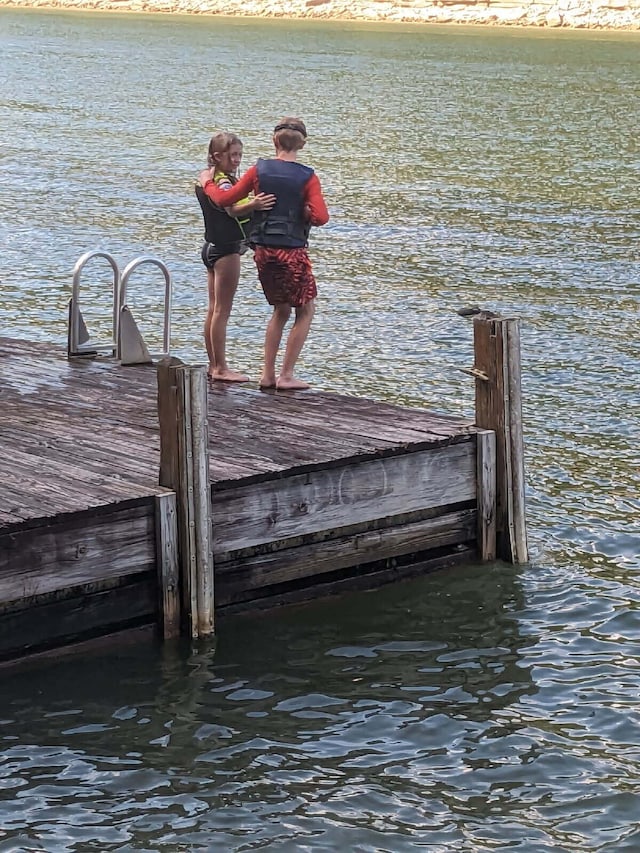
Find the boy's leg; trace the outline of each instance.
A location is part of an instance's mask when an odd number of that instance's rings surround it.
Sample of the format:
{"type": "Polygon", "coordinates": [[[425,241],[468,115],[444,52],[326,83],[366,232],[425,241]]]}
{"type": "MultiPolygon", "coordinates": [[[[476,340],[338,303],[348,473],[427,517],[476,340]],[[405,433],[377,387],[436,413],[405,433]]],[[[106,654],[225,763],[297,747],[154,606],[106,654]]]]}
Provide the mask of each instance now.
{"type": "Polygon", "coordinates": [[[291,314],[291,307],[287,304],[279,304],[273,306],[273,314],[266,328],[264,347],[264,365],[262,374],[259,382],[261,388],[276,388],[276,380],[275,363],[285,326],[291,314]]]}
{"type": "Polygon", "coordinates": [[[210,338],[214,361],[214,365],[210,375],[213,379],[234,382],[245,382],[249,379],[242,374],[229,368],[226,361],[226,346],[227,326],[240,276],[240,254],[234,253],[222,257],[216,261],[214,269],[214,305],[210,327],[210,338]]]}
{"type": "Polygon", "coordinates": [[[304,390],[310,387],[308,383],[298,379],[294,375],[294,368],[306,340],[315,311],[315,300],[311,300],[302,306],[295,308],[296,316],[295,321],[289,333],[285,350],[281,371],[276,383],[277,389],[290,390],[304,390]]]}

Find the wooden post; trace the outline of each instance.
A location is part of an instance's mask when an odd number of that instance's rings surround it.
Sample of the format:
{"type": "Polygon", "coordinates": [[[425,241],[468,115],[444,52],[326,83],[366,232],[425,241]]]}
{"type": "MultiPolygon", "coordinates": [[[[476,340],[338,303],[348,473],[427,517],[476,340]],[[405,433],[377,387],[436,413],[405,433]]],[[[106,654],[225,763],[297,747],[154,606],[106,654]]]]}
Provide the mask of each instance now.
{"type": "Polygon", "coordinates": [[[191,414],[191,435],[193,482],[193,503],[195,527],[195,594],[197,613],[197,636],[210,636],[214,630],[214,571],[212,533],[211,493],[209,469],[208,398],[208,384],[207,373],[204,368],[192,368],[184,375],[190,382],[191,414]]]}
{"type": "Polygon", "coordinates": [[[477,442],[477,483],[478,547],[480,558],[484,561],[491,561],[496,559],[496,437],[494,431],[484,430],[476,434],[477,442]]]}
{"type": "Polygon", "coordinates": [[[157,367],[157,384],[158,392],[157,396],[161,451],[159,479],[159,484],[173,490],[176,479],[176,469],[178,453],[177,449],[178,435],[176,422],[177,402],[176,398],[177,392],[173,369],[184,364],[180,359],[173,357],[159,360],[157,367]]]}
{"type": "Polygon", "coordinates": [[[521,376],[519,322],[515,317],[510,319],[480,314],[474,318],[474,363],[476,425],[484,429],[493,430],[496,435],[496,548],[498,556],[516,564],[528,561],[526,529],[524,455],[522,425],[521,376]]]}
{"type": "Polygon", "coordinates": [[[167,358],[160,361],[158,367],[158,405],[161,443],[160,484],[176,492],[180,577],[183,623],[193,638],[208,636],[214,632],[214,597],[208,441],[207,380],[205,368],[189,367],[176,359],[167,358]]]}
{"type": "Polygon", "coordinates": [[[164,639],[171,639],[177,637],[180,632],[179,564],[178,555],[177,523],[176,512],[176,496],[174,492],[168,490],[165,494],[157,495],[155,500],[156,542],[162,630],[164,639]]]}

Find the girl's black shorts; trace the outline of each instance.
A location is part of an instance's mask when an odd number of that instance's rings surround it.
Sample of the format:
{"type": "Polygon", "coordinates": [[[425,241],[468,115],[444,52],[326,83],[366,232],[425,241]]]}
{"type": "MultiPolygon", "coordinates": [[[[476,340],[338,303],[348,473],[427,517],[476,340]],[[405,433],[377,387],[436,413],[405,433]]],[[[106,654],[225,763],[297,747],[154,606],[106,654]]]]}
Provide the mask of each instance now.
{"type": "Polygon", "coordinates": [[[243,241],[236,242],[223,245],[218,245],[208,242],[204,242],[201,252],[201,257],[204,264],[207,269],[213,269],[217,261],[221,258],[229,255],[238,254],[243,255],[249,248],[247,242],[243,241]]]}

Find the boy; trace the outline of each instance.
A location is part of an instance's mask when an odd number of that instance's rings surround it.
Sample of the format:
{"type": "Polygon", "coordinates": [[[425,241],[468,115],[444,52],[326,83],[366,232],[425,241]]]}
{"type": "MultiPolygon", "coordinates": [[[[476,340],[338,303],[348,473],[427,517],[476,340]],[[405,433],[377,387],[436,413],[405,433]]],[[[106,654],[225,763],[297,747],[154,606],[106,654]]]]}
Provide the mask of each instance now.
{"type": "Polygon", "coordinates": [[[254,257],[264,294],[273,311],[265,336],[263,370],[259,387],[286,390],[305,390],[310,385],[294,376],[295,366],[307,337],[314,314],[317,288],[307,250],[309,227],[323,225],[330,220],[319,181],[312,168],[297,162],[297,154],[305,145],[307,134],[305,124],[300,118],[286,117],[274,129],[273,139],[276,155],[270,159],[259,159],[231,189],[224,189],[215,185],[208,170],[201,173],[200,180],[206,194],[217,204],[228,207],[253,192],[276,195],[276,203],[271,209],[256,212],[251,220],[250,241],[255,251],[254,257]],[[294,308],[295,320],[288,336],[280,372],[276,375],[276,360],[285,326],[294,308]]]}

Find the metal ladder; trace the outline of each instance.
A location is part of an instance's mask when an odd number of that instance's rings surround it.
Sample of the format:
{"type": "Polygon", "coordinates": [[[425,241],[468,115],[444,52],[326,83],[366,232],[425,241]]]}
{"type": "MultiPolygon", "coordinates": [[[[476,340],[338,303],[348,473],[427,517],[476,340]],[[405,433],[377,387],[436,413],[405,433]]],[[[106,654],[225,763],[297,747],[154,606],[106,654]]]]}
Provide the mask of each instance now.
{"type": "Polygon", "coordinates": [[[69,302],[68,358],[91,357],[102,354],[118,359],[122,365],[142,364],[151,363],[156,359],[168,357],[170,352],[171,291],[172,285],[170,272],[163,262],[151,256],[141,256],[131,261],[122,272],[111,254],[101,250],[91,250],[82,255],[76,263],[73,272],[72,296],[69,302]],[[142,265],[153,265],[160,269],[164,277],[164,309],[162,351],[158,353],[150,353],[126,301],[127,287],[131,274],[142,265]],[[79,295],[81,274],[87,263],[94,258],[104,258],[113,270],[112,340],[95,343],[91,338],[81,312],[79,295]]]}

